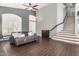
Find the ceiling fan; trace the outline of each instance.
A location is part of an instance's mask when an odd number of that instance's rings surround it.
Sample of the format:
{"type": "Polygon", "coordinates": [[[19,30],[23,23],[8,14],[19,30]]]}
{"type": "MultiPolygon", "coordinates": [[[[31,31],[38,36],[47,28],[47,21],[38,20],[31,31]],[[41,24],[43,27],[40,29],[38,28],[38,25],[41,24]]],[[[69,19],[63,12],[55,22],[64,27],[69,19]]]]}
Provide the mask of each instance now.
{"type": "Polygon", "coordinates": [[[23,5],[23,6],[28,7],[24,9],[35,11],[39,10],[36,8],[38,5],[33,5],[30,3],[28,3],[28,6],[25,2],[23,5]]]}

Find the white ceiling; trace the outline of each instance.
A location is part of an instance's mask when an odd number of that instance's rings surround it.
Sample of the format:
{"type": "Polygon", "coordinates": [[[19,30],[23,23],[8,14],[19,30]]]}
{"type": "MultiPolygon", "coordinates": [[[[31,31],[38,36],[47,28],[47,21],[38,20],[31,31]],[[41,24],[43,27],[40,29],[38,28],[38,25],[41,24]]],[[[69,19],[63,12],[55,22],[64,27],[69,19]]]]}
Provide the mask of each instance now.
{"type": "MultiPolygon", "coordinates": [[[[0,6],[10,7],[15,8],[25,9],[26,7],[22,5],[24,3],[0,3],[0,6]]],[[[50,3],[32,3],[32,5],[36,5],[36,4],[40,6],[36,7],[39,9],[49,4],[50,3]]],[[[28,6],[28,3],[27,4],[28,6]]]]}

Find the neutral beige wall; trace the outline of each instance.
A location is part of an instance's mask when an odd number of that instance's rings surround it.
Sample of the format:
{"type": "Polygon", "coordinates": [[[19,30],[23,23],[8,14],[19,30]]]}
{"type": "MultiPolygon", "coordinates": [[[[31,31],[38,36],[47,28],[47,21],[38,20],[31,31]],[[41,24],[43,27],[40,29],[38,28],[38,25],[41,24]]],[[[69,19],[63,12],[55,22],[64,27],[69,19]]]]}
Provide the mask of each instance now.
{"type": "MultiPolygon", "coordinates": [[[[37,11],[37,21],[36,28],[37,34],[41,36],[41,30],[49,30],[57,24],[57,4],[55,3],[51,3],[46,6],[37,11]]],[[[51,31],[51,35],[52,37],[55,32],[56,34],[56,28],[55,31],[54,29],[52,33],[51,31]]]]}
{"type": "MultiPolygon", "coordinates": [[[[61,23],[62,21],[63,23],[64,16],[64,12],[65,14],[64,9],[64,5],[61,3],[57,3],[57,24],[61,23]]],[[[59,32],[63,30],[63,24],[57,27],[57,32],[59,32]]]]}

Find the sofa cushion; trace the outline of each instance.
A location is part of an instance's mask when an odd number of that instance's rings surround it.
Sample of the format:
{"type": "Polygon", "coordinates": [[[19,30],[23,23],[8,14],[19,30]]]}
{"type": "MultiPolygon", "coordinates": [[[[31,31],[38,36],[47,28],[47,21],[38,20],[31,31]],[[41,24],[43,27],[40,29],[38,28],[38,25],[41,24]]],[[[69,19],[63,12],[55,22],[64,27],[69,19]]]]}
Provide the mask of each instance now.
{"type": "Polygon", "coordinates": [[[33,36],[35,34],[32,32],[28,32],[28,36],[33,36]]]}
{"type": "Polygon", "coordinates": [[[11,34],[15,37],[13,38],[21,37],[25,37],[25,34],[19,33],[13,33],[11,34]]]}

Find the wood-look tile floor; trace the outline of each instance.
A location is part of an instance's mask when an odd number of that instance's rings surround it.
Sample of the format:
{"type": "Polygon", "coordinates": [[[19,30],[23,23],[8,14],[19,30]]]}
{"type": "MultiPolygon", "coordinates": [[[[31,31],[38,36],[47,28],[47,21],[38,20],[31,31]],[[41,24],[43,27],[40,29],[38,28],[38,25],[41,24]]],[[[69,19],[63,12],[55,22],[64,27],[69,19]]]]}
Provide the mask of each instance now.
{"type": "Polygon", "coordinates": [[[10,44],[8,41],[4,42],[0,42],[0,56],[79,56],[79,45],[71,44],[63,42],[56,41],[51,39],[42,39],[38,42],[32,42],[18,47],[11,45],[10,44]]]}

